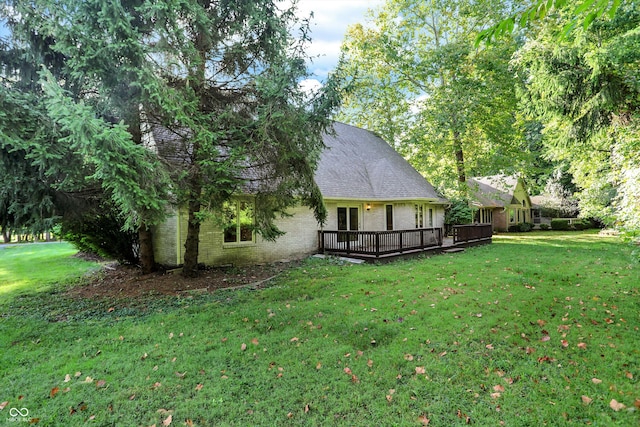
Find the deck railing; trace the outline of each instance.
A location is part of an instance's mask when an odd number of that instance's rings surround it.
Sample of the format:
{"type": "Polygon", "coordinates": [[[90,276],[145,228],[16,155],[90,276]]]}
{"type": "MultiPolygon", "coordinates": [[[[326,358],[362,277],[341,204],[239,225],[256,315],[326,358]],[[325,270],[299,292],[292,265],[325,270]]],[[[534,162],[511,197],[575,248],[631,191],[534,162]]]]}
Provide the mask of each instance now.
{"type": "Polygon", "coordinates": [[[441,228],[424,228],[418,229],[383,231],[335,231],[319,230],[319,248],[321,252],[368,255],[378,257],[388,254],[438,247],[442,246],[443,236],[441,228]]]}
{"type": "Polygon", "coordinates": [[[491,238],[493,233],[491,224],[471,224],[467,225],[455,225],[453,228],[453,240],[454,244],[458,243],[484,239],[491,238]]]}

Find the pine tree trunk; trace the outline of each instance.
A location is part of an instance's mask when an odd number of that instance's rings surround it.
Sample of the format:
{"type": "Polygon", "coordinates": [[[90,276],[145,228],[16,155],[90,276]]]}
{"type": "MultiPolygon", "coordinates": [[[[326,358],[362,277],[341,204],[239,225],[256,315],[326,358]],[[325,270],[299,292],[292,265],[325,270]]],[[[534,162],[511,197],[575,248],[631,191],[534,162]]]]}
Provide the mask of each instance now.
{"type": "Polygon", "coordinates": [[[200,221],[197,217],[201,207],[199,200],[192,198],[189,204],[189,213],[187,231],[187,235],[185,243],[185,247],[184,262],[182,274],[184,277],[193,278],[198,276],[198,259],[199,245],[200,221]]]}
{"type": "Polygon", "coordinates": [[[154,253],[151,230],[143,222],[138,231],[139,244],[140,248],[139,258],[142,271],[143,274],[149,274],[155,271],[156,266],[155,263],[154,253]]]}

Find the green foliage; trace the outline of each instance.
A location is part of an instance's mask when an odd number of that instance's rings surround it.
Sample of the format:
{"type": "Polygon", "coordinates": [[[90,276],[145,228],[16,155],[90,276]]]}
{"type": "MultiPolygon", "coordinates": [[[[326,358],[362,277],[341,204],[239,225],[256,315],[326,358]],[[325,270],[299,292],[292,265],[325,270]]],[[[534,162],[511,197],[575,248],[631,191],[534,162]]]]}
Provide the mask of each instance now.
{"type": "Polygon", "coordinates": [[[378,133],[407,156],[413,165],[449,197],[466,190],[466,176],[492,175],[499,172],[521,170],[526,166],[531,155],[530,145],[522,129],[524,125],[516,112],[515,77],[509,68],[508,59],[517,47],[512,39],[483,49],[474,49],[471,43],[476,34],[478,19],[491,19],[509,7],[508,2],[483,1],[471,3],[466,1],[445,2],[441,1],[428,2],[399,0],[390,0],[371,17],[367,26],[359,25],[350,28],[342,47],[345,59],[343,72],[353,76],[339,119],[365,127],[378,133]]]}
{"type": "MultiPolygon", "coordinates": [[[[477,47],[483,41],[491,44],[493,38],[497,39],[503,36],[511,34],[515,28],[521,28],[534,25],[535,22],[542,20],[548,15],[567,9],[573,5],[567,5],[567,0],[536,0],[532,2],[524,2],[516,13],[504,19],[479,33],[475,43],[477,47]]],[[[571,9],[570,19],[558,33],[558,39],[562,40],[577,27],[587,28],[596,20],[604,17],[613,18],[622,1],[618,0],[609,1],[583,0],[571,9]]]]}
{"type": "Polygon", "coordinates": [[[593,228],[593,226],[592,222],[588,219],[580,219],[576,221],[575,221],[571,224],[573,229],[579,231],[583,230],[587,230],[591,228],[593,228]]]}
{"type": "Polygon", "coordinates": [[[524,222],[526,223],[521,223],[514,225],[508,227],[508,231],[511,232],[530,232],[534,228],[534,224],[524,222]]]}
{"type": "MultiPolygon", "coordinates": [[[[0,293],[0,374],[4,380],[0,402],[8,401],[3,417],[11,407],[25,407],[40,425],[80,426],[92,421],[98,425],[162,425],[171,415],[172,425],[323,425],[327,424],[415,426],[426,423],[451,426],[474,425],[498,425],[514,420],[523,425],[585,424],[629,427],[637,423],[638,411],[614,410],[610,405],[613,399],[632,409],[638,392],[635,370],[637,342],[638,267],[629,263],[629,247],[614,239],[586,233],[539,233],[494,237],[493,244],[459,253],[384,265],[354,265],[312,260],[282,275],[262,290],[243,289],[175,296],[148,295],[140,298],[84,298],[65,292],[66,287],[42,290],[31,284],[25,297],[0,293]]],[[[0,249],[0,265],[6,266],[6,251],[0,249]]]]}
{"type": "MultiPolygon", "coordinates": [[[[519,74],[527,77],[522,80],[521,97],[526,113],[544,123],[543,141],[547,157],[555,162],[569,165],[568,170],[578,188],[577,194],[581,215],[594,218],[609,226],[636,228],[638,181],[634,175],[640,166],[640,160],[637,155],[639,90],[635,80],[640,42],[640,10],[637,4],[630,2],[615,7],[615,14],[606,19],[594,21],[585,29],[577,29],[560,42],[554,36],[558,29],[571,22],[572,14],[558,13],[555,18],[545,20],[537,31],[531,33],[529,41],[518,51],[513,62],[519,74]]],[[[605,3],[598,2],[598,9],[605,3]]]]}
{"type": "Polygon", "coordinates": [[[539,226],[541,230],[546,231],[544,230],[549,230],[551,228],[550,224],[543,223],[542,222],[539,226]]]}
{"type": "Polygon", "coordinates": [[[569,220],[563,219],[552,219],[550,224],[552,230],[569,230],[570,228],[569,220]]]}
{"type": "Polygon", "coordinates": [[[454,198],[450,200],[450,206],[446,208],[445,213],[445,225],[451,226],[456,225],[470,224],[472,222],[474,214],[474,210],[470,207],[468,199],[454,198]]]}
{"type": "Polygon", "coordinates": [[[123,263],[134,264],[138,263],[138,235],[136,231],[128,230],[124,227],[125,218],[109,200],[101,202],[92,202],[93,206],[86,206],[78,213],[68,212],[60,223],[59,232],[62,239],[71,243],[80,251],[95,254],[107,259],[114,259],[123,263]]]}

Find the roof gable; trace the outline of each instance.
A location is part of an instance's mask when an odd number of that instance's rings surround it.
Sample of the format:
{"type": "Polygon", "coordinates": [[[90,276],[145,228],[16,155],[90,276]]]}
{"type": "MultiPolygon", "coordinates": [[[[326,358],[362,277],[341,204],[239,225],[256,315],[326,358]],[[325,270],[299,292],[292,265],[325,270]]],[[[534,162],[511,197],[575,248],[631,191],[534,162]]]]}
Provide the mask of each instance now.
{"type": "Polygon", "coordinates": [[[474,205],[481,207],[504,207],[513,204],[520,204],[521,202],[516,196],[517,188],[521,188],[527,198],[529,197],[527,193],[522,179],[514,175],[509,176],[505,175],[495,175],[493,176],[479,177],[467,179],[467,184],[470,189],[470,197],[474,205]]]}
{"type": "Polygon", "coordinates": [[[324,198],[390,201],[395,200],[427,200],[439,203],[447,203],[446,199],[442,198],[428,181],[421,175],[398,153],[385,141],[370,131],[341,123],[334,122],[333,131],[324,135],[323,140],[326,148],[321,154],[315,178],[324,198]]]}

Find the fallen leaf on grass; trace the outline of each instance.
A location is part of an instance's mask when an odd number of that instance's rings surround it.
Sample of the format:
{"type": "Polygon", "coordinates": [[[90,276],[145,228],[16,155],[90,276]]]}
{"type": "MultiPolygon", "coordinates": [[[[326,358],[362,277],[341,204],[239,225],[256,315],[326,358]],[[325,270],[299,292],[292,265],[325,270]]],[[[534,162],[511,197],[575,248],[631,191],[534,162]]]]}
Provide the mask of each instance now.
{"type": "Polygon", "coordinates": [[[404,357],[404,359],[408,361],[411,361],[415,358],[410,354],[405,354],[404,357]]]}
{"type": "Polygon", "coordinates": [[[631,372],[625,371],[625,376],[629,379],[633,379],[633,374],[631,372]]]}
{"type": "Polygon", "coordinates": [[[244,343],[242,343],[241,346],[241,351],[245,351],[247,347],[248,346],[244,343]]]}
{"type": "Polygon", "coordinates": [[[499,392],[504,392],[505,390],[504,386],[500,385],[495,385],[493,388],[494,391],[499,392]]]}
{"type": "Polygon", "coordinates": [[[175,375],[179,378],[184,378],[187,372],[186,371],[182,373],[178,372],[175,372],[175,375]]]}
{"type": "Polygon", "coordinates": [[[639,409],[640,409],[640,399],[636,399],[634,402],[634,406],[639,409]]]}
{"type": "Polygon", "coordinates": [[[51,398],[55,397],[55,396],[59,391],[59,387],[55,387],[53,388],[52,388],[50,392],[50,396],[51,398]]]}
{"type": "Polygon", "coordinates": [[[71,377],[68,373],[67,375],[66,373],[64,381],[65,383],[71,381],[71,377]]]}
{"type": "Polygon", "coordinates": [[[599,384],[602,383],[602,380],[596,378],[592,378],[592,382],[595,384],[599,384]]]}
{"type": "Polygon", "coordinates": [[[537,324],[541,327],[545,326],[546,323],[547,322],[541,319],[538,319],[537,322],[537,324]]]}
{"type": "Polygon", "coordinates": [[[497,392],[493,393],[490,394],[491,398],[496,399],[500,397],[501,395],[501,393],[497,392]]]}
{"type": "Polygon", "coordinates": [[[581,349],[585,349],[587,348],[587,344],[583,342],[581,342],[577,344],[577,347],[581,349]]]}
{"type": "Polygon", "coordinates": [[[422,416],[418,417],[418,422],[422,423],[421,424],[426,426],[427,425],[430,423],[430,419],[425,416],[426,415],[420,415],[422,416]]]}
{"type": "Polygon", "coordinates": [[[540,340],[540,341],[545,342],[549,341],[551,339],[549,335],[544,335],[540,340]]]}
{"type": "Polygon", "coordinates": [[[424,374],[426,373],[426,369],[423,367],[416,367],[415,370],[416,374],[419,375],[424,374]]]}
{"type": "Polygon", "coordinates": [[[106,385],[106,381],[104,380],[99,380],[98,382],[97,380],[96,386],[97,388],[101,388],[105,386],[106,385]]]}
{"type": "Polygon", "coordinates": [[[298,337],[294,337],[290,339],[290,342],[295,342],[299,341],[299,338],[298,337]]]}
{"type": "Polygon", "coordinates": [[[172,415],[169,415],[163,422],[163,426],[169,426],[172,422],[172,415]]]}
{"type": "Polygon", "coordinates": [[[251,341],[251,342],[253,345],[257,345],[259,344],[259,340],[257,338],[253,338],[251,341]]]}
{"type": "Polygon", "coordinates": [[[615,412],[625,409],[626,407],[625,405],[619,402],[614,399],[612,399],[609,404],[609,405],[615,412]]]}
{"type": "Polygon", "coordinates": [[[583,395],[581,396],[582,402],[586,405],[587,405],[591,403],[593,399],[592,399],[585,395],[583,395]]]}
{"type": "Polygon", "coordinates": [[[9,401],[5,401],[1,403],[0,404],[0,411],[4,409],[9,403],[9,401]]]}
{"type": "Polygon", "coordinates": [[[566,340],[561,340],[561,344],[563,348],[567,348],[569,345],[568,341],[566,340]]]}
{"type": "Polygon", "coordinates": [[[203,387],[203,384],[197,384],[197,386],[195,388],[196,391],[200,391],[203,387]]]}

